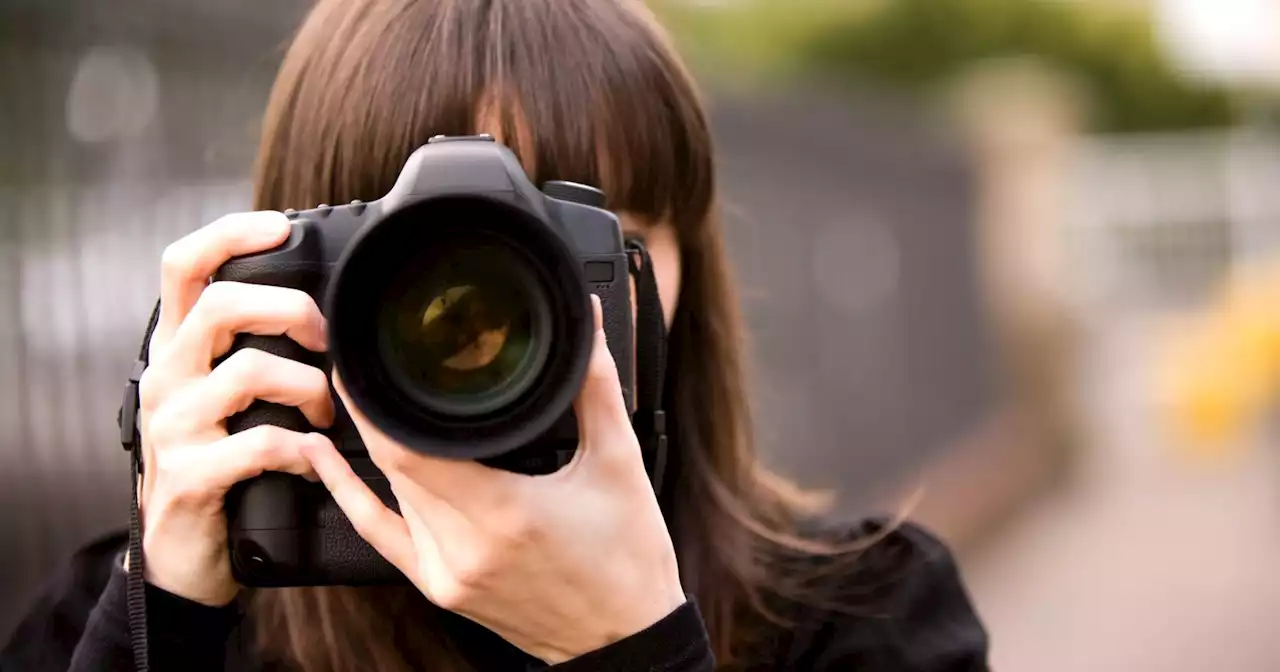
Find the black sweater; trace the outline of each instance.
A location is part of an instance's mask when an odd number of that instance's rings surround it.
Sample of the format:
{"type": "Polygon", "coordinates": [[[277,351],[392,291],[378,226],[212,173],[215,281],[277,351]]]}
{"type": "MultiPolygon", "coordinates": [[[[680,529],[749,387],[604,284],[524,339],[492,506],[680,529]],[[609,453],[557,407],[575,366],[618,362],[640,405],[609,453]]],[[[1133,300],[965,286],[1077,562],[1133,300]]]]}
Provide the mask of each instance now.
{"type": "MultiPolygon", "coordinates": [[[[801,609],[788,628],[779,628],[762,638],[750,670],[854,670],[858,672],[986,672],[988,638],[969,601],[950,553],[939,541],[916,526],[900,526],[865,554],[855,567],[830,586],[832,603],[846,594],[863,596],[862,608],[827,610],[815,606],[801,609]]],[[[125,539],[118,534],[84,548],[53,579],[0,654],[0,671],[44,672],[133,669],[125,594],[126,576],[119,563],[125,539]]],[[[204,606],[147,586],[148,620],[152,670],[268,672],[241,635],[242,614],[236,606],[215,608],[204,606]]],[[[707,672],[715,666],[698,606],[690,601],[650,628],[600,650],[549,669],[562,672],[605,670],[621,672],[707,672]]],[[[490,632],[461,617],[446,616],[445,627],[476,670],[526,670],[546,668],[490,632]]],[[[861,531],[875,530],[875,523],[865,523],[861,531]]]]}

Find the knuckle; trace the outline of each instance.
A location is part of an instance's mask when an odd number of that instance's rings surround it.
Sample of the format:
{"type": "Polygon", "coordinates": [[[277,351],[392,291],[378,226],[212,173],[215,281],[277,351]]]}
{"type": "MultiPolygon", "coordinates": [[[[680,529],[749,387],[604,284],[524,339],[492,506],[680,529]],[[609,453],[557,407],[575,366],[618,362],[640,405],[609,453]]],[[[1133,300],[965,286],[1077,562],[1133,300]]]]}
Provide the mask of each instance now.
{"type": "Polygon", "coordinates": [[[162,381],[168,381],[168,363],[173,351],[171,339],[161,339],[154,334],[147,344],[147,364],[143,372],[144,377],[150,371],[152,378],[162,381]]]}
{"type": "Polygon", "coordinates": [[[256,455],[258,460],[268,460],[280,454],[292,445],[290,441],[291,436],[290,432],[276,425],[270,424],[262,424],[246,430],[250,450],[256,455]]]}
{"type": "Polygon", "coordinates": [[[379,529],[377,523],[380,512],[373,503],[363,498],[353,498],[344,508],[352,527],[357,534],[364,538],[369,538],[379,529]]]}
{"type": "Polygon", "coordinates": [[[363,538],[370,536],[375,530],[371,520],[373,513],[372,508],[362,502],[358,504],[350,504],[346,513],[354,531],[363,538]]]}
{"type": "Polygon", "coordinates": [[[330,385],[328,375],[321,370],[314,367],[304,365],[305,369],[305,376],[301,373],[299,378],[308,397],[307,401],[323,401],[331,398],[330,385]]]}
{"type": "Polygon", "coordinates": [[[305,292],[297,289],[273,288],[280,292],[280,313],[294,325],[309,325],[319,322],[321,318],[321,312],[315,300],[305,292]]]}
{"type": "Polygon", "coordinates": [[[201,503],[205,498],[202,489],[197,486],[197,481],[193,477],[180,451],[159,451],[153,458],[154,481],[158,489],[167,494],[167,499],[179,505],[187,506],[201,503]]]}
{"type": "Polygon", "coordinates": [[[192,312],[207,318],[226,314],[237,304],[240,297],[239,289],[234,283],[226,282],[215,282],[204,288],[192,312]]]}
{"type": "Polygon", "coordinates": [[[158,453],[167,452],[169,448],[189,440],[192,430],[183,413],[175,408],[181,404],[165,403],[150,411],[141,412],[142,439],[145,446],[158,453]]]}
{"type": "Polygon", "coordinates": [[[544,536],[544,531],[537,519],[524,509],[515,507],[508,507],[499,517],[495,529],[497,536],[495,544],[500,552],[505,553],[517,552],[525,548],[537,545],[540,538],[544,536]]]}
{"type": "Polygon", "coordinates": [[[468,596],[468,591],[451,575],[444,578],[430,582],[430,601],[443,609],[456,612],[461,610],[465,607],[468,596]]]}
{"type": "Polygon", "coordinates": [[[312,387],[318,392],[322,392],[327,396],[329,393],[329,375],[322,370],[313,366],[304,366],[308,377],[307,384],[312,387]]]}
{"type": "Polygon", "coordinates": [[[381,451],[391,466],[393,470],[399,473],[412,474],[421,469],[421,462],[416,453],[405,447],[397,445],[386,446],[382,451],[381,451]]]}
{"type": "Polygon", "coordinates": [[[141,419],[143,444],[153,449],[163,449],[173,433],[171,422],[162,410],[150,412],[143,411],[141,419]]]}
{"type": "Polygon", "coordinates": [[[442,606],[451,610],[464,606],[477,594],[482,592],[489,583],[493,575],[492,564],[487,561],[485,555],[476,553],[468,556],[450,567],[447,576],[438,583],[438,593],[434,596],[443,602],[442,606]]]}
{"type": "Polygon", "coordinates": [[[225,360],[218,368],[223,370],[225,375],[241,385],[251,380],[263,372],[273,370],[276,359],[269,354],[256,348],[247,347],[236,351],[225,360]]]}
{"type": "Polygon", "coordinates": [[[174,509],[182,510],[203,509],[207,504],[209,499],[206,493],[192,485],[191,479],[175,474],[166,481],[158,481],[166,483],[165,490],[168,496],[166,498],[174,509]]]}
{"type": "Polygon", "coordinates": [[[191,246],[187,237],[168,245],[161,254],[161,267],[162,277],[167,279],[178,280],[184,279],[193,272],[195,264],[195,258],[191,251],[191,246]]]}
{"type": "Polygon", "coordinates": [[[460,592],[465,595],[480,591],[488,584],[495,573],[495,566],[491,559],[494,553],[481,551],[467,555],[465,561],[456,567],[454,574],[454,580],[460,592]]]}
{"type": "Polygon", "coordinates": [[[280,288],[283,308],[289,316],[300,321],[305,321],[309,320],[318,313],[318,307],[310,295],[300,290],[291,288],[280,288]]]}
{"type": "Polygon", "coordinates": [[[170,486],[176,483],[174,476],[182,472],[180,461],[175,454],[176,451],[159,451],[154,457],[151,467],[154,471],[157,482],[163,482],[170,486]]]}
{"type": "Polygon", "coordinates": [[[611,355],[606,352],[597,352],[592,355],[592,360],[588,368],[587,376],[594,382],[601,385],[608,385],[617,386],[617,373],[615,363],[611,355]]]}
{"type": "Polygon", "coordinates": [[[167,386],[162,372],[156,366],[148,366],[143,372],[139,380],[139,399],[141,408],[145,410],[157,408],[164,399],[167,386]]]}

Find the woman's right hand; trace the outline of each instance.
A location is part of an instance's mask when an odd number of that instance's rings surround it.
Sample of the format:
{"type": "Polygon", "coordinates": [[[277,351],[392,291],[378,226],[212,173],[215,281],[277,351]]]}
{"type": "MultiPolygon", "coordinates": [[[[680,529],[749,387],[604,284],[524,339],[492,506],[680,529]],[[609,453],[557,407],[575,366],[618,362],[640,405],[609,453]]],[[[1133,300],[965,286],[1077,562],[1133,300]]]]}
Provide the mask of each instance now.
{"type": "Polygon", "coordinates": [[[172,244],[163,255],[160,317],[149,344],[149,363],[139,384],[144,473],[139,488],[147,582],[181,597],[212,606],[227,605],[240,589],[231,575],[223,497],[233,484],[271,470],[316,478],[300,449],[310,443],[329,441],[320,434],[302,434],[266,424],[229,436],[224,421],[257,399],[298,407],[314,427],[330,427],[334,414],[327,378],[321,370],[255,349],[239,350],[215,367],[214,362],[229,351],[237,334],[286,335],[313,352],[326,348],[325,321],[312,298],[299,290],[209,280],[231,257],[263,251],[281,244],[288,237],[290,222],[278,211],[228,215],[172,244]]]}

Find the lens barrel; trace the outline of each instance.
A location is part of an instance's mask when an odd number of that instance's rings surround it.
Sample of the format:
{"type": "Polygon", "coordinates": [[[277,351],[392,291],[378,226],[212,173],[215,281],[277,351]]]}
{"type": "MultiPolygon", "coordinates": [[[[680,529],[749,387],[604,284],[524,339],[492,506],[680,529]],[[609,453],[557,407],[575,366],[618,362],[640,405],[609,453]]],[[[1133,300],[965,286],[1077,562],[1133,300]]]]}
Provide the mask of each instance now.
{"type": "Polygon", "coordinates": [[[415,202],[370,225],[353,239],[331,274],[325,311],[330,323],[330,354],[346,388],[360,410],[392,438],[416,451],[452,458],[481,459],[496,457],[534,441],[571,408],[590,354],[590,329],[583,329],[583,318],[590,319],[590,304],[577,255],[547,220],[531,209],[482,195],[451,195],[415,202]]]}

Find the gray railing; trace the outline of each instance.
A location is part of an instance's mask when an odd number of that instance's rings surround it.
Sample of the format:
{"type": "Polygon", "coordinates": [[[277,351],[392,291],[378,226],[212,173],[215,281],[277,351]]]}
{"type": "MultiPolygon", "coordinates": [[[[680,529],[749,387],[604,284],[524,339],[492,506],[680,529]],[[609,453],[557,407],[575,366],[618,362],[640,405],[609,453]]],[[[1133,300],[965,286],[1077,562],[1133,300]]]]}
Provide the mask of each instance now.
{"type": "Polygon", "coordinates": [[[1091,138],[1081,143],[1069,180],[1067,231],[1070,255],[1070,280],[1086,304],[1163,307],[1196,305],[1236,268],[1280,253],[1280,136],[1248,130],[1226,132],[1091,138]]]}
{"type": "Polygon", "coordinates": [[[164,245],[222,213],[247,208],[248,183],[231,181],[160,190],[149,184],[32,187],[0,193],[0,198],[18,215],[5,243],[0,315],[5,324],[0,349],[0,445],[4,538],[12,542],[0,556],[0,593],[14,606],[25,602],[51,564],[92,536],[120,526],[127,508],[128,466],[112,424],[129,369],[158,290],[158,257],[164,245]]]}

